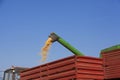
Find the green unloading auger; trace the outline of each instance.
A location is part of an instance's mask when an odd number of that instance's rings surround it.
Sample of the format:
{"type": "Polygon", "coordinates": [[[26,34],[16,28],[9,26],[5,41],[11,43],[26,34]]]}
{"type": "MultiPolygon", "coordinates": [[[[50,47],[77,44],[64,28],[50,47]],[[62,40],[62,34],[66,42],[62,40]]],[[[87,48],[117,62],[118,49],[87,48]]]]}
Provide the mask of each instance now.
{"type": "Polygon", "coordinates": [[[83,56],[85,55],[80,52],[80,51],[75,48],[62,38],[56,34],[55,33],[51,33],[49,36],[50,39],[51,37],[52,41],[53,42],[57,41],[66,48],[74,54],[79,56],[83,56]]]}

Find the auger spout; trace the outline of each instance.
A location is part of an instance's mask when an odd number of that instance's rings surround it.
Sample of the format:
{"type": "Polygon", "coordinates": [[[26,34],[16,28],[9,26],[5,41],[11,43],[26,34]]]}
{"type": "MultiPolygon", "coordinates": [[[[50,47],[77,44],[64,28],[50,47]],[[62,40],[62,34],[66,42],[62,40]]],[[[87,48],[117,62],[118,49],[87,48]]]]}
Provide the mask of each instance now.
{"type": "Polygon", "coordinates": [[[55,33],[51,33],[49,36],[50,39],[51,37],[52,41],[53,42],[57,41],[66,48],[74,54],[79,56],[83,56],[85,55],[80,52],[80,51],[75,48],[62,38],[56,34],[55,33]]]}

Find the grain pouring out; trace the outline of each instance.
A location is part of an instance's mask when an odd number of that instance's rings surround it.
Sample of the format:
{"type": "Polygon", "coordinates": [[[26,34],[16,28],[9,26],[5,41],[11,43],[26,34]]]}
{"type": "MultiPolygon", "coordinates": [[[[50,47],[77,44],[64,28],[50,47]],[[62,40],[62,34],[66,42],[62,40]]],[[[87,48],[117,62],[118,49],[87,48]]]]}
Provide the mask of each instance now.
{"type": "Polygon", "coordinates": [[[52,38],[48,38],[46,42],[45,43],[45,44],[41,50],[41,54],[42,58],[41,61],[44,62],[47,58],[48,52],[52,44],[52,38]]]}

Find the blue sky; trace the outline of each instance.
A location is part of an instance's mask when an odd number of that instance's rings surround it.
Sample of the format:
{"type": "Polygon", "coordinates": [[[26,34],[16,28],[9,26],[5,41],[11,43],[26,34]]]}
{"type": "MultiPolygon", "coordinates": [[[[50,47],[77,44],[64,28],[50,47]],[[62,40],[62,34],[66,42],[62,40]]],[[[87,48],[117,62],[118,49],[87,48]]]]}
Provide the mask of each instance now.
{"type": "MultiPolygon", "coordinates": [[[[120,44],[120,39],[119,35],[120,29],[120,1],[118,0],[0,0],[0,55],[0,61],[1,65],[0,66],[0,70],[4,70],[12,65],[19,66],[27,67],[31,67],[36,66],[42,64],[44,64],[40,62],[41,57],[39,53],[42,47],[47,39],[49,34],[52,32],[54,32],[63,38],[76,48],[86,55],[86,56],[90,56],[99,57],[100,50],[117,44],[120,44]]],[[[57,42],[55,42],[52,46],[49,53],[47,61],[45,63],[52,61],[69,56],[73,55],[73,54],[62,46],[57,42]]]]}

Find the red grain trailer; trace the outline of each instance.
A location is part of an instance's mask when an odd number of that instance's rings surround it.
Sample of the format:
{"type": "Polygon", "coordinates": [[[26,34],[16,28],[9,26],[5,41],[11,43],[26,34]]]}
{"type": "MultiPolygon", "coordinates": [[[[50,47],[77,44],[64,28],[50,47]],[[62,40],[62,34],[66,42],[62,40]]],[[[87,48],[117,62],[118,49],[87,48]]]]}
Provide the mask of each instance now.
{"type": "Polygon", "coordinates": [[[111,79],[109,80],[115,79],[113,80],[117,79],[120,80],[120,45],[116,45],[105,49],[101,51],[102,58],[103,58],[104,72],[105,79],[111,79]]]}
{"type": "Polygon", "coordinates": [[[22,72],[21,73],[21,79],[19,80],[103,80],[104,78],[104,76],[102,64],[103,64],[102,59],[92,57],[84,56],[72,56],[65,58],[61,59],[45,64],[32,68],[26,70],[22,72]]]}

